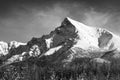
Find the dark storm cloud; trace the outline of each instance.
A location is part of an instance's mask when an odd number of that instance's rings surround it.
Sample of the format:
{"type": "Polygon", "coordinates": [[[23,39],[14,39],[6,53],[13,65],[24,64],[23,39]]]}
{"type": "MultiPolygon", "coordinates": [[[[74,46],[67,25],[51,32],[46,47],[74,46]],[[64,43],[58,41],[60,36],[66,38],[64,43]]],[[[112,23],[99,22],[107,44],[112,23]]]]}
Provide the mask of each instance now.
{"type": "Polygon", "coordinates": [[[3,40],[8,42],[12,40],[22,41],[24,42],[29,40],[34,36],[39,37],[44,34],[47,34],[56,27],[60,25],[61,21],[67,16],[84,23],[91,26],[96,26],[108,28],[108,29],[113,31],[119,33],[120,29],[119,24],[120,26],[120,20],[119,9],[120,11],[119,1],[113,0],[115,1],[107,0],[2,0],[0,2],[0,40],[3,40]]]}

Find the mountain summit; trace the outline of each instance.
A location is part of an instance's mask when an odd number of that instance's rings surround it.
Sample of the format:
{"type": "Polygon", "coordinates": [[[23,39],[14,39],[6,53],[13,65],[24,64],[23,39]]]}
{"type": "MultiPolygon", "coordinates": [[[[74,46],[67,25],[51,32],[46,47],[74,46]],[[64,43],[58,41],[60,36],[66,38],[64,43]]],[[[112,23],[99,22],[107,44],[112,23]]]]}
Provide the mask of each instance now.
{"type": "Polygon", "coordinates": [[[105,57],[110,54],[108,53],[111,51],[113,51],[113,53],[111,57],[115,57],[117,54],[117,57],[120,56],[119,52],[120,50],[120,37],[109,31],[108,30],[96,27],[88,26],[84,24],[67,17],[68,18],[65,18],[59,27],[58,27],[53,31],[51,31],[51,33],[47,35],[43,35],[42,37],[38,38],[34,38],[34,37],[29,41],[26,43],[22,43],[14,41],[8,43],[1,41],[0,44],[0,54],[1,66],[2,66],[18,62],[24,61],[32,57],[40,59],[45,56],[49,57],[49,61],[57,63],[58,62],[71,62],[73,59],[83,57],[98,58],[105,57]]]}
{"type": "Polygon", "coordinates": [[[74,47],[78,47],[83,49],[86,50],[93,48],[95,48],[96,51],[96,49],[105,50],[103,49],[107,50],[114,49],[116,48],[119,49],[120,47],[119,42],[120,44],[120,37],[109,31],[105,29],[93,27],[85,25],[84,24],[77,21],[73,20],[70,18],[66,18],[63,22],[64,24],[62,25],[66,24],[66,26],[72,25],[73,26],[78,37],[77,41],[76,39],[77,43],[77,44],[74,45],[74,47]],[[67,21],[69,24],[69,25],[66,23],[67,21]]]}

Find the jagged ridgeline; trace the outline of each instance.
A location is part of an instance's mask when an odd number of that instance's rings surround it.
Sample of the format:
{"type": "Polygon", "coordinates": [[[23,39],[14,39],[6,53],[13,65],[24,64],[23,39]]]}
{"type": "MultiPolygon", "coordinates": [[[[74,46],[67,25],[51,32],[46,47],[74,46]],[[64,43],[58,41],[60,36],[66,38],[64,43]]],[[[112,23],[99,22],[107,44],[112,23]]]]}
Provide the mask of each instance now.
{"type": "Polygon", "coordinates": [[[33,37],[31,40],[26,43],[23,43],[15,41],[11,41],[10,43],[5,43],[7,42],[0,41],[0,80],[118,80],[120,76],[120,37],[117,35],[105,29],[100,28],[96,27],[88,26],[84,24],[67,17],[63,21],[60,26],[56,28],[56,29],[50,32],[50,34],[44,35],[42,37],[38,38],[33,37]]]}

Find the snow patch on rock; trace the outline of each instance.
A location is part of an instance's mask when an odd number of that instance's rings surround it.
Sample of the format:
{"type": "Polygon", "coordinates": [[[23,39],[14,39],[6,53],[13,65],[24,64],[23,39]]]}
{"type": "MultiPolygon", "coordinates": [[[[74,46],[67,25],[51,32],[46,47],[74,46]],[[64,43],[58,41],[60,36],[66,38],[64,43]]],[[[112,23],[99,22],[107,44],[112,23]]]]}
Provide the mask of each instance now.
{"type": "Polygon", "coordinates": [[[48,39],[45,39],[47,47],[48,48],[52,47],[51,46],[52,41],[53,43],[53,37],[52,37],[48,39]]]}
{"type": "Polygon", "coordinates": [[[23,43],[15,41],[11,41],[9,44],[9,49],[14,48],[16,48],[20,46],[21,45],[26,45],[26,43],[23,43]]]}
{"type": "Polygon", "coordinates": [[[44,55],[47,55],[45,56],[50,55],[51,55],[55,53],[55,51],[60,50],[58,49],[62,48],[62,46],[57,46],[59,47],[55,47],[48,50],[44,55]]]}
{"type": "Polygon", "coordinates": [[[19,61],[20,55],[15,55],[13,56],[6,61],[5,64],[11,64],[11,63],[19,61]]]}

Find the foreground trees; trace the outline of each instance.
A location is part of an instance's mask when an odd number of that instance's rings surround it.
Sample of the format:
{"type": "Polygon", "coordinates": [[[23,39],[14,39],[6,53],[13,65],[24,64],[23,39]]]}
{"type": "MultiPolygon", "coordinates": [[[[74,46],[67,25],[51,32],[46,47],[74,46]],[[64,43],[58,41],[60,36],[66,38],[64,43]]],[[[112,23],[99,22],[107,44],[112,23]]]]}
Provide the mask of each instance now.
{"type": "Polygon", "coordinates": [[[31,58],[31,59],[24,62],[17,63],[9,65],[5,67],[1,68],[0,73],[0,80],[119,80],[120,78],[120,59],[110,59],[112,60],[111,65],[106,65],[105,63],[101,64],[93,62],[88,58],[76,58],[75,60],[68,64],[64,67],[63,64],[49,63],[51,62],[47,61],[47,57],[46,59],[45,57],[43,61],[39,60],[36,60],[36,58],[31,58]]]}

